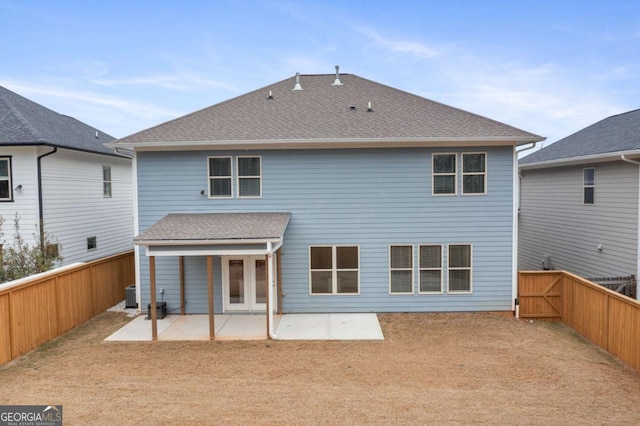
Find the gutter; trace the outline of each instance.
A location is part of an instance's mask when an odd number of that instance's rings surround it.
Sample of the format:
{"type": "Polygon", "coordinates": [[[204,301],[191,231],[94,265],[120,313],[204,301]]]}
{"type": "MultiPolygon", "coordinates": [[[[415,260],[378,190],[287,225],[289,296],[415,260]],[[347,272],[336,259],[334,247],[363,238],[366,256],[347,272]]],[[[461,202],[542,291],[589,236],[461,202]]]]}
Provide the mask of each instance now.
{"type": "Polygon", "coordinates": [[[42,180],[42,160],[43,158],[56,153],[58,149],[57,147],[53,147],[53,150],[41,155],[37,157],[37,171],[38,193],[39,222],[40,247],[43,254],[45,250],[44,241],[45,234],[44,225],[43,203],[42,180]]]}

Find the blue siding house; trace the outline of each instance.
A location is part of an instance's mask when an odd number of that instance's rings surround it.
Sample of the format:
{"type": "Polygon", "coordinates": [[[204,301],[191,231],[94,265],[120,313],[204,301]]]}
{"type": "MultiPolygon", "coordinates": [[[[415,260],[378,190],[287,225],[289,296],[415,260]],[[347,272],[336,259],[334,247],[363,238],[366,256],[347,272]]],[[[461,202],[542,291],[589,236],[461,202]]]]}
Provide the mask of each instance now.
{"type": "Polygon", "coordinates": [[[246,313],[258,311],[271,313],[513,311],[516,292],[517,238],[517,146],[545,139],[496,121],[410,94],[351,74],[341,74],[299,75],[115,141],[111,146],[135,151],[137,247],[138,293],[143,310],[164,301],[169,311],[185,313],[246,313]]]}

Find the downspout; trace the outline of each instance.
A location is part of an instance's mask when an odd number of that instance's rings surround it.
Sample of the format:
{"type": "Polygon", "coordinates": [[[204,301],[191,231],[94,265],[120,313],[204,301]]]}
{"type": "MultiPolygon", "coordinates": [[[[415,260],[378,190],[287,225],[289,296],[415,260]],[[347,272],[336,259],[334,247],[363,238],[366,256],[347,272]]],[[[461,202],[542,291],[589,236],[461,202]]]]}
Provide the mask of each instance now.
{"type": "Polygon", "coordinates": [[[276,251],[273,248],[272,243],[268,242],[267,244],[268,260],[267,270],[268,282],[269,283],[267,296],[269,304],[267,304],[269,307],[267,314],[267,319],[269,326],[269,337],[272,339],[276,339],[276,335],[273,329],[273,253],[276,251]]]}
{"type": "MultiPolygon", "coordinates": [[[[638,206],[638,233],[636,236],[637,244],[636,269],[636,277],[640,276],[640,167],[639,168],[639,183],[638,206]]],[[[621,156],[621,160],[626,162],[640,166],[640,163],[639,161],[632,160],[627,158],[623,153],[621,156]]],[[[636,300],[640,300],[640,292],[636,291],[636,300]]],[[[637,277],[636,282],[637,284],[637,277]]]]}
{"type": "Polygon", "coordinates": [[[37,172],[38,194],[39,221],[40,248],[43,254],[45,250],[45,238],[44,222],[43,203],[42,180],[42,173],[41,162],[43,158],[53,154],[57,152],[58,148],[53,146],[53,150],[41,155],[37,157],[37,172]]]}

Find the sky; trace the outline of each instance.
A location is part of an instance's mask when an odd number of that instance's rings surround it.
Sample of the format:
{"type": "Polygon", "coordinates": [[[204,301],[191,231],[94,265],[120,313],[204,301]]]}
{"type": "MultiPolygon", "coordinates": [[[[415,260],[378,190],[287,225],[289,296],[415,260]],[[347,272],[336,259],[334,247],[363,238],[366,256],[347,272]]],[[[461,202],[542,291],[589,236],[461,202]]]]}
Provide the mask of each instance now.
{"type": "Polygon", "coordinates": [[[60,113],[72,116],[118,138],[291,77],[296,74],[332,74],[338,64],[341,70],[518,127],[548,138],[545,146],[606,117],[640,108],[640,0],[513,0],[317,1],[147,0],[69,1],[0,0],[0,85],[60,113]]]}

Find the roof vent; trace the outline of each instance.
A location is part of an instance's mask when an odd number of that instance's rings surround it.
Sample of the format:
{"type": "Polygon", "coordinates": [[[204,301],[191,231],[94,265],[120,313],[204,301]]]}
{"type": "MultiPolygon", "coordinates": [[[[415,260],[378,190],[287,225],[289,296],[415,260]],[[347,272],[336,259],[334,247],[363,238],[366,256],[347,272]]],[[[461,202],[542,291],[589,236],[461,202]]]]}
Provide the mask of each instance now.
{"type": "Polygon", "coordinates": [[[357,110],[356,109],[356,106],[354,105],[352,105],[348,108],[353,111],[357,110]]]}
{"type": "Polygon", "coordinates": [[[99,139],[99,134],[97,130],[95,132],[95,138],[98,139],[99,139]]]}
{"type": "Polygon", "coordinates": [[[298,71],[296,74],[296,82],[294,87],[292,90],[296,91],[297,90],[303,90],[303,89],[300,83],[300,74],[298,71]]]}
{"type": "Polygon", "coordinates": [[[368,107],[366,111],[369,112],[373,112],[372,105],[371,107],[371,102],[368,102],[368,107]]]}
{"type": "Polygon", "coordinates": [[[268,95],[267,99],[269,100],[273,100],[274,98],[272,94],[272,93],[271,89],[268,94],[268,95]]]}
{"type": "Polygon", "coordinates": [[[339,77],[339,65],[336,65],[335,68],[336,72],[336,76],[335,80],[332,85],[337,86],[343,85],[340,80],[339,77]]]}

